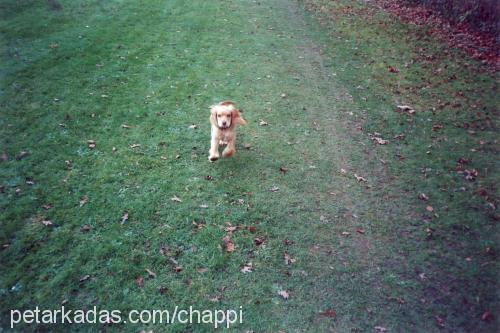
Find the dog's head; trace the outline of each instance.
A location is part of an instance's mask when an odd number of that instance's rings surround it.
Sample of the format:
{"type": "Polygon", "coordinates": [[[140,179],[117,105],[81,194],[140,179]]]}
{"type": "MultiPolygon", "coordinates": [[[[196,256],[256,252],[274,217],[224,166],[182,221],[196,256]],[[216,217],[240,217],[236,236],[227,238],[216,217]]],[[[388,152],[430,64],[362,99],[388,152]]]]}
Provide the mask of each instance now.
{"type": "Polygon", "coordinates": [[[243,124],[242,121],[245,122],[241,118],[240,111],[235,108],[235,103],[229,101],[225,101],[211,107],[211,116],[210,118],[212,123],[216,126],[221,129],[225,129],[232,128],[237,123],[243,124]]]}

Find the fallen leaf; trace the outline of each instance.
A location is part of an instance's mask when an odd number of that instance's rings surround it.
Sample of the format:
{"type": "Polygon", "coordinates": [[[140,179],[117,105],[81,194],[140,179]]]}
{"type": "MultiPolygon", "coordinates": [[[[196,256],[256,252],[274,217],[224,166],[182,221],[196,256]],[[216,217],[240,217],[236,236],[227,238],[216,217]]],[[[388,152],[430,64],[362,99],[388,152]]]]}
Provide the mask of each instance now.
{"type": "Polygon", "coordinates": [[[42,208],[46,210],[48,210],[54,207],[53,206],[51,203],[49,203],[42,206],[42,208]]]}
{"type": "Polygon", "coordinates": [[[233,242],[231,241],[230,236],[227,236],[223,237],[223,242],[224,248],[226,251],[227,252],[233,252],[235,250],[235,246],[233,242]]]}
{"type": "Polygon", "coordinates": [[[152,278],[156,278],[157,274],[156,276],[156,273],[155,273],[149,269],[145,268],[147,269],[145,269],[148,274],[149,277],[152,278]]]}
{"type": "Polygon", "coordinates": [[[288,173],[288,168],[281,166],[279,169],[280,172],[284,174],[286,174],[287,171],[288,173]]]}
{"type": "Polygon", "coordinates": [[[25,183],[28,185],[34,185],[34,181],[32,177],[26,177],[25,179],[25,183]]]}
{"type": "Polygon", "coordinates": [[[122,217],[121,224],[123,224],[128,221],[129,218],[129,214],[127,210],[125,210],[122,217]]]}
{"type": "Polygon", "coordinates": [[[274,186],[270,188],[270,190],[271,192],[275,192],[279,191],[280,188],[278,186],[274,186]]]}
{"type": "Polygon", "coordinates": [[[404,112],[410,114],[414,114],[415,112],[415,110],[409,106],[407,105],[398,105],[397,107],[397,111],[402,112],[404,112]]]}
{"type": "Polygon", "coordinates": [[[204,273],[208,271],[208,269],[203,267],[196,270],[198,271],[196,272],[200,273],[204,273]]]}
{"type": "Polygon", "coordinates": [[[475,169],[473,169],[469,170],[467,169],[463,171],[463,174],[466,180],[470,181],[474,181],[475,179],[478,175],[478,171],[475,169]]]}
{"type": "Polygon", "coordinates": [[[342,174],[346,174],[347,172],[345,169],[341,168],[340,171],[342,174]]]}
{"type": "Polygon", "coordinates": [[[251,261],[250,263],[245,264],[241,270],[240,271],[245,274],[247,273],[251,273],[253,268],[252,265],[251,261]]]}
{"type": "Polygon", "coordinates": [[[296,259],[294,259],[286,252],[284,252],[284,257],[285,263],[286,265],[290,265],[296,261],[296,259]]]}
{"type": "Polygon", "coordinates": [[[140,276],[136,278],[135,281],[138,287],[143,287],[144,285],[144,278],[141,276],[140,276]]]}
{"type": "Polygon", "coordinates": [[[482,314],[481,319],[483,321],[489,321],[493,319],[493,317],[490,311],[486,311],[482,314]]]}
{"type": "Polygon", "coordinates": [[[176,202],[182,202],[182,200],[176,196],[175,195],[169,200],[176,202]]]}
{"type": "Polygon", "coordinates": [[[90,275],[86,274],[88,275],[85,275],[79,279],[79,282],[83,282],[89,279],[90,277],[90,275]]]}
{"type": "Polygon", "coordinates": [[[80,202],[80,207],[81,207],[87,203],[88,201],[88,196],[84,195],[85,196],[81,196],[80,199],[79,204],[80,202]]]}
{"type": "Polygon", "coordinates": [[[359,229],[356,229],[356,232],[360,234],[365,234],[365,230],[361,228],[357,228],[359,229]]]}
{"type": "Polygon", "coordinates": [[[122,124],[121,127],[127,129],[129,129],[133,127],[131,126],[126,124],[122,124]]]}
{"type": "Polygon", "coordinates": [[[358,182],[367,182],[367,179],[363,177],[359,176],[356,174],[354,174],[354,176],[358,182]]]}
{"type": "Polygon", "coordinates": [[[375,326],[374,329],[379,332],[387,332],[388,330],[388,329],[382,326],[375,326]]]}
{"type": "Polygon", "coordinates": [[[267,122],[261,119],[259,123],[260,126],[266,126],[269,124],[267,122]]]}
{"type": "Polygon", "coordinates": [[[254,244],[257,246],[261,246],[259,245],[263,244],[264,240],[265,239],[257,237],[255,238],[254,239],[254,244]]]}
{"type": "Polygon", "coordinates": [[[164,287],[160,287],[159,290],[160,294],[163,295],[169,290],[168,288],[164,287]]]}
{"type": "Polygon", "coordinates": [[[6,161],[8,160],[8,156],[4,151],[0,157],[0,161],[6,161]]]}
{"type": "Polygon", "coordinates": [[[284,239],[283,242],[283,244],[288,246],[292,244],[292,242],[288,239],[284,239]]]}
{"type": "Polygon", "coordinates": [[[289,299],[289,295],[288,291],[284,290],[280,290],[279,292],[278,290],[278,295],[279,295],[285,299],[289,299]]]}
{"type": "Polygon", "coordinates": [[[88,147],[89,149],[93,149],[96,147],[96,143],[95,140],[87,140],[88,147]]]}
{"type": "Polygon", "coordinates": [[[430,205],[426,207],[426,210],[429,212],[433,212],[433,210],[434,210],[432,206],[430,206],[430,205]]]}
{"type": "Polygon", "coordinates": [[[26,151],[22,151],[16,156],[16,160],[20,160],[24,158],[30,154],[26,151]]]}
{"type": "Polygon", "coordinates": [[[369,135],[372,140],[373,141],[378,144],[383,145],[385,145],[389,143],[389,141],[387,140],[382,139],[380,136],[376,136],[381,134],[377,133],[372,134],[370,133],[369,135]]]}
{"type": "Polygon", "coordinates": [[[224,229],[226,233],[232,234],[232,233],[238,229],[238,228],[239,227],[230,225],[228,226],[224,229]]]}
{"type": "Polygon", "coordinates": [[[243,146],[245,149],[250,150],[252,147],[253,146],[249,143],[244,143],[243,146]]]}
{"type": "Polygon", "coordinates": [[[399,73],[399,70],[396,68],[392,66],[389,66],[388,68],[389,72],[394,73],[399,73]]]}
{"type": "Polygon", "coordinates": [[[323,312],[320,312],[320,315],[331,318],[336,318],[336,313],[335,311],[331,309],[328,309],[323,312]]]}
{"type": "Polygon", "coordinates": [[[445,320],[439,316],[435,316],[437,326],[442,328],[445,327],[445,320]]]}
{"type": "Polygon", "coordinates": [[[418,199],[425,201],[428,201],[428,197],[423,193],[421,193],[418,195],[418,199]]]}
{"type": "Polygon", "coordinates": [[[48,220],[45,220],[41,221],[42,224],[46,226],[50,226],[53,225],[52,221],[48,220]]]}
{"type": "Polygon", "coordinates": [[[257,230],[258,229],[254,226],[247,226],[246,229],[252,233],[255,233],[257,230]]]}
{"type": "Polygon", "coordinates": [[[134,148],[140,147],[142,145],[138,144],[133,144],[129,146],[129,147],[133,149],[134,148]]]}
{"type": "Polygon", "coordinates": [[[193,233],[197,233],[200,230],[205,226],[203,223],[197,223],[197,222],[193,220],[192,223],[195,227],[192,231],[193,233]]]}
{"type": "Polygon", "coordinates": [[[438,131],[443,128],[443,125],[441,124],[435,124],[432,126],[432,130],[434,131],[438,131]]]}
{"type": "Polygon", "coordinates": [[[345,231],[341,233],[343,236],[348,236],[352,233],[348,232],[345,231]]]}
{"type": "Polygon", "coordinates": [[[85,233],[89,231],[90,231],[90,226],[88,224],[84,224],[82,227],[81,231],[85,233]]]}
{"type": "Polygon", "coordinates": [[[180,273],[182,271],[182,267],[180,266],[176,266],[175,268],[174,266],[174,270],[176,273],[180,273]]]}
{"type": "Polygon", "coordinates": [[[199,127],[195,124],[193,124],[189,126],[189,129],[196,129],[199,127]]]}

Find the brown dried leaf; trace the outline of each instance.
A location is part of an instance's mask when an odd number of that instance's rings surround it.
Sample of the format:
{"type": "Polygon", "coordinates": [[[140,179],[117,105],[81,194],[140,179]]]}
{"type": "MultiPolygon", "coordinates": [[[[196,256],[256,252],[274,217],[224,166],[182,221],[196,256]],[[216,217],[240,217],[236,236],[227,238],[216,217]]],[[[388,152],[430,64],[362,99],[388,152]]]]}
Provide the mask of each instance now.
{"type": "Polygon", "coordinates": [[[182,200],[176,196],[174,195],[170,200],[176,202],[180,202],[178,203],[182,202],[182,200]]]}
{"type": "Polygon", "coordinates": [[[278,290],[278,295],[279,295],[285,299],[289,299],[289,292],[285,290],[280,290],[279,292],[278,290]]]}
{"type": "Polygon", "coordinates": [[[278,186],[275,186],[271,187],[270,191],[272,192],[276,192],[279,191],[280,188],[278,186]]]}
{"type": "Polygon", "coordinates": [[[85,275],[79,279],[79,282],[83,282],[89,279],[90,277],[90,275],[86,274],[88,275],[85,275]]]}
{"type": "Polygon", "coordinates": [[[52,208],[53,208],[53,204],[51,203],[47,203],[49,204],[44,204],[42,207],[43,209],[48,210],[52,208]]]}
{"type": "Polygon", "coordinates": [[[250,263],[245,264],[241,270],[241,272],[245,274],[247,273],[251,273],[253,268],[252,265],[251,261],[250,263]]]}
{"type": "Polygon", "coordinates": [[[422,200],[423,201],[428,201],[429,198],[423,193],[421,193],[418,195],[418,199],[422,200]]]}
{"type": "Polygon", "coordinates": [[[81,196],[80,199],[79,204],[80,202],[80,207],[81,207],[87,203],[88,201],[88,196],[84,195],[85,196],[81,196]]]}
{"type": "Polygon", "coordinates": [[[156,276],[157,276],[155,272],[151,271],[152,270],[145,268],[147,269],[145,269],[148,274],[149,277],[152,278],[156,278],[156,276]]]}
{"type": "Polygon", "coordinates": [[[358,176],[355,172],[354,176],[358,182],[367,182],[367,179],[361,176],[358,176]]]}
{"type": "Polygon", "coordinates": [[[254,244],[257,246],[259,246],[263,244],[264,240],[264,238],[256,237],[254,240],[254,244]]]}
{"type": "Polygon", "coordinates": [[[141,276],[140,276],[136,278],[135,281],[138,287],[143,287],[144,285],[144,278],[141,276]]]}
{"type": "Polygon", "coordinates": [[[285,263],[286,265],[290,265],[296,261],[296,259],[294,259],[286,252],[284,252],[284,257],[285,263]]]}
{"type": "Polygon", "coordinates": [[[233,242],[231,241],[230,236],[226,236],[221,240],[223,240],[223,244],[224,248],[227,252],[233,252],[235,250],[235,246],[233,242]]]}
{"type": "Polygon", "coordinates": [[[127,210],[125,210],[122,217],[121,224],[124,224],[129,218],[129,214],[127,210]]]}
{"type": "Polygon", "coordinates": [[[16,156],[16,160],[20,160],[24,158],[30,154],[26,151],[22,151],[16,156]]]}
{"type": "Polygon", "coordinates": [[[320,313],[320,315],[331,318],[334,318],[335,320],[336,316],[337,316],[335,311],[331,309],[329,309],[325,310],[326,311],[320,313]]]}
{"type": "Polygon", "coordinates": [[[399,112],[402,112],[407,113],[411,115],[415,113],[415,110],[409,106],[407,105],[398,105],[397,107],[396,105],[398,113],[399,112]]]}
{"type": "Polygon", "coordinates": [[[281,166],[279,170],[281,173],[286,174],[287,171],[288,173],[288,168],[281,166]]]}

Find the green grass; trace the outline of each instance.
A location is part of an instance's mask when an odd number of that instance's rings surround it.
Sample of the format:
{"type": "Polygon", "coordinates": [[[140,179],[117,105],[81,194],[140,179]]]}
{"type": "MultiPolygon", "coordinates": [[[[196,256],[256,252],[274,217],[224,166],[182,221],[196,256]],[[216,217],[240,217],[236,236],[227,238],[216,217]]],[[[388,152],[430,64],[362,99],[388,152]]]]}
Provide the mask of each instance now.
{"type": "MultiPolygon", "coordinates": [[[[243,309],[243,324],[234,325],[234,331],[277,332],[369,332],[380,326],[392,332],[495,332],[498,328],[498,182],[497,75],[426,34],[425,29],[402,24],[397,19],[361,1],[121,1],[61,1],[64,10],[52,11],[45,2],[4,0],[0,4],[1,67],[0,106],[1,145],[9,160],[1,162],[0,226],[0,330],[9,331],[10,309],[59,309],[63,301],[69,309],[167,309],[193,306],[199,309],[243,309]],[[208,163],[209,142],[208,106],[226,98],[237,102],[249,124],[239,129],[236,157],[208,163]],[[227,225],[244,226],[231,235],[236,249],[230,254],[222,248],[227,225]],[[456,167],[459,157],[471,160],[461,168],[478,171],[475,181],[465,180],[456,167]],[[410,104],[417,112],[411,116],[394,112],[396,104],[410,104]],[[376,145],[367,134],[376,132],[390,144],[376,145]],[[240,273],[244,264],[252,262],[252,273],[240,273]],[[285,263],[284,252],[297,260],[289,266],[285,263]],[[335,319],[320,314],[330,309],[338,314],[335,319]],[[287,301],[277,294],[281,289],[291,293],[287,301]],[[367,178],[368,183],[357,183],[354,174],[367,178]],[[20,151],[29,151],[28,157],[16,160],[20,151]],[[426,203],[417,198],[421,192],[430,197],[426,203]],[[86,140],[95,140],[96,148],[90,150],[86,140]],[[139,276],[145,278],[142,288],[135,282],[139,276]],[[494,319],[480,320],[488,310],[494,319]],[[159,249],[164,246],[170,249],[165,257],[159,249]],[[88,202],[80,207],[81,197],[88,196],[88,202]],[[254,238],[264,239],[263,245],[255,245],[254,238]],[[193,221],[205,225],[197,231],[193,221]],[[121,224],[125,210],[130,218],[121,224]],[[390,74],[388,65],[400,70],[390,74]],[[147,268],[157,274],[148,278],[147,268]],[[444,127],[433,132],[435,123],[444,127]],[[270,125],[259,126],[261,118],[270,125]],[[178,273],[173,258],[182,269],[178,273]],[[402,133],[405,139],[392,139],[402,133]]],[[[110,331],[201,332],[214,330],[208,325],[20,325],[13,331],[110,331]]]]}

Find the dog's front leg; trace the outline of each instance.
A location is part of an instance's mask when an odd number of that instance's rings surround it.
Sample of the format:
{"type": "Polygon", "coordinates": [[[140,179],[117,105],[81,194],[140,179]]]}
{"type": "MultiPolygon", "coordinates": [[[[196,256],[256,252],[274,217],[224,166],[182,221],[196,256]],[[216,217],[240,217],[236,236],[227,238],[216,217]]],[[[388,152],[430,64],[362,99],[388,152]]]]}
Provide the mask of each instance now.
{"type": "Polygon", "coordinates": [[[211,161],[215,161],[219,158],[219,154],[218,150],[219,146],[219,140],[217,137],[213,136],[212,135],[211,142],[211,147],[209,151],[209,155],[208,159],[211,161]]]}
{"type": "Polygon", "coordinates": [[[232,139],[228,141],[227,146],[224,150],[222,154],[224,158],[228,157],[231,157],[235,152],[235,141],[236,140],[232,139]]]}

